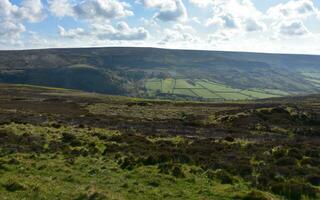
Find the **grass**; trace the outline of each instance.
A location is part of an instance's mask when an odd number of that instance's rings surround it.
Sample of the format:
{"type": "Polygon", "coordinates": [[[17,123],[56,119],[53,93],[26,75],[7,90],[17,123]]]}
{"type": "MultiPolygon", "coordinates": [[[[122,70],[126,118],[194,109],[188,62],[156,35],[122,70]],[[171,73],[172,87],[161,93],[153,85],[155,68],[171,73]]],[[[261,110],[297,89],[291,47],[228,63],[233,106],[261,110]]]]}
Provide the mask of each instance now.
{"type": "Polygon", "coordinates": [[[234,92],[236,93],[217,93],[218,95],[227,100],[245,100],[252,99],[248,96],[240,93],[234,92]]]}
{"type": "Polygon", "coordinates": [[[159,90],[160,92],[161,88],[161,81],[147,81],[145,85],[146,89],[152,91],[157,91],[159,90]]]}
{"type": "Polygon", "coordinates": [[[174,89],[174,94],[181,95],[191,96],[193,97],[197,97],[199,96],[194,93],[194,91],[193,93],[191,89],[174,89]]]}
{"type": "Polygon", "coordinates": [[[213,99],[221,99],[221,96],[218,95],[212,92],[207,89],[194,89],[193,91],[199,96],[204,98],[213,99]]]}
{"type": "Polygon", "coordinates": [[[174,88],[175,80],[173,79],[166,79],[162,80],[162,85],[161,92],[163,93],[167,93],[171,94],[174,88]]]}
{"type": "Polygon", "coordinates": [[[173,94],[187,96],[195,98],[199,98],[215,100],[225,99],[226,100],[240,100],[259,99],[277,97],[286,95],[290,95],[288,93],[278,90],[267,90],[261,89],[243,90],[234,88],[218,83],[203,79],[203,80],[177,79],[167,78],[169,79],[158,80],[160,79],[150,79],[146,82],[145,86],[148,91],[155,95],[154,91],[160,91],[164,94],[173,94]]]}
{"type": "MultiPolygon", "coordinates": [[[[77,156],[66,154],[62,152],[42,153],[38,154],[28,153],[14,153],[5,155],[0,158],[1,167],[0,190],[1,196],[8,200],[21,199],[115,199],[147,199],[227,199],[232,199],[236,195],[243,195],[251,191],[246,182],[241,181],[232,185],[226,184],[222,184],[215,180],[208,179],[203,173],[195,173],[191,171],[202,171],[199,167],[191,165],[181,165],[181,169],[184,175],[184,178],[177,178],[171,175],[160,173],[157,166],[143,166],[136,167],[132,170],[122,169],[117,160],[111,155],[102,156],[100,153],[93,154],[89,156],[77,156]]],[[[20,135],[28,134],[41,136],[46,138],[46,142],[54,141],[58,142],[64,133],[76,133],[76,137],[81,141],[81,146],[88,144],[103,144],[100,138],[120,136],[118,132],[101,129],[79,129],[72,127],[65,127],[55,128],[43,126],[39,126],[16,124],[12,123],[2,127],[2,131],[8,131],[20,135]],[[99,137],[93,136],[99,132],[99,137]]],[[[178,137],[152,137],[148,139],[154,143],[166,141],[179,145],[185,142],[185,138],[177,136],[178,137]]],[[[127,156],[125,153],[120,156],[127,156]]]]}
{"type": "Polygon", "coordinates": [[[191,81],[186,79],[177,79],[176,82],[175,89],[187,89],[200,88],[197,85],[193,84],[191,84],[191,81]]]}
{"type": "Polygon", "coordinates": [[[211,91],[217,92],[221,91],[219,92],[239,92],[240,90],[232,88],[222,84],[219,84],[208,81],[197,81],[197,85],[204,86],[202,87],[206,88],[211,91]]]}
{"type": "Polygon", "coordinates": [[[278,96],[280,95],[274,95],[266,93],[261,92],[263,91],[260,92],[247,90],[245,90],[241,91],[242,94],[255,98],[259,99],[264,98],[280,97],[278,96]]]}

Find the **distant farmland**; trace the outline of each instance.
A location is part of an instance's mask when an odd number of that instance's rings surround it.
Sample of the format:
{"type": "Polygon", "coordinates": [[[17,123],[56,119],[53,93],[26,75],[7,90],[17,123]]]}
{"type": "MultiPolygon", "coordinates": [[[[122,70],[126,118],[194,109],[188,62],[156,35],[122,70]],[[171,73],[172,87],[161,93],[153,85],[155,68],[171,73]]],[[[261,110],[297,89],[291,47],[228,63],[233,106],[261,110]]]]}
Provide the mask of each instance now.
{"type": "Polygon", "coordinates": [[[220,83],[211,81],[204,79],[197,79],[193,80],[189,79],[170,78],[162,79],[155,79],[148,79],[145,83],[145,87],[149,94],[153,95],[157,93],[168,94],[182,96],[187,96],[200,98],[214,100],[241,100],[260,99],[265,98],[280,97],[288,94],[288,93],[278,90],[247,89],[246,90],[230,87],[220,83]]]}

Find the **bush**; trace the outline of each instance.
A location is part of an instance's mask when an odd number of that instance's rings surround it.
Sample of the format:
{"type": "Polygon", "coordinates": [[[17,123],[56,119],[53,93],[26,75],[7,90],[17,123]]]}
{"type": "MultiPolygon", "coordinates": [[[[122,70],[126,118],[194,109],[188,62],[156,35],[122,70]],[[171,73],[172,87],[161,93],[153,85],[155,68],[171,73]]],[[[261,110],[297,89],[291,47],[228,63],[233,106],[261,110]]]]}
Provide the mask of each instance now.
{"type": "Polygon", "coordinates": [[[74,200],[104,200],[108,199],[107,196],[101,193],[97,192],[91,192],[88,194],[82,194],[74,200]]]}
{"type": "Polygon", "coordinates": [[[185,175],[180,166],[175,166],[172,171],[172,175],[175,177],[180,178],[184,178],[185,176],[185,175]]]}
{"type": "Polygon", "coordinates": [[[276,164],[279,166],[295,166],[297,162],[295,158],[289,157],[284,157],[279,159],[276,161],[276,164]]]}
{"type": "Polygon", "coordinates": [[[234,199],[241,200],[266,200],[270,199],[266,197],[262,192],[257,190],[254,190],[250,192],[249,193],[242,196],[235,196],[234,199]]]}
{"type": "Polygon", "coordinates": [[[7,183],[3,184],[3,187],[8,191],[13,192],[23,190],[27,189],[24,187],[26,186],[24,186],[21,184],[15,181],[11,180],[10,179],[7,183]]]}
{"type": "Polygon", "coordinates": [[[293,148],[288,151],[288,156],[294,158],[298,159],[302,159],[303,157],[303,155],[300,150],[296,148],[293,148]]]}
{"type": "Polygon", "coordinates": [[[284,196],[289,199],[292,200],[301,200],[303,196],[306,196],[310,198],[315,198],[317,194],[317,190],[310,185],[305,183],[291,181],[289,182],[281,183],[277,183],[273,185],[272,184],[271,190],[276,194],[284,196]]]}
{"type": "Polygon", "coordinates": [[[228,136],[224,138],[225,141],[230,142],[234,142],[235,140],[233,137],[229,136],[228,136]]]}
{"type": "Polygon", "coordinates": [[[133,170],[136,165],[136,162],[134,158],[132,157],[125,157],[125,158],[119,161],[120,166],[122,169],[133,170]]]}
{"type": "Polygon", "coordinates": [[[315,186],[320,186],[320,175],[310,175],[306,177],[306,180],[311,184],[315,186]]]}
{"type": "Polygon", "coordinates": [[[81,146],[81,142],[74,134],[68,133],[63,133],[62,136],[62,142],[64,143],[68,143],[73,146],[81,146]]]}
{"type": "Polygon", "coordinates": [[[209,170],[207,173],[208,178],[212,179],[216,179],[215,178],[219,180],[222,184],[232,184],[233,182],[233,180],[232,175],[231,175],[227,172],[224,170],[220,169],[215,171],[209,170]]]}

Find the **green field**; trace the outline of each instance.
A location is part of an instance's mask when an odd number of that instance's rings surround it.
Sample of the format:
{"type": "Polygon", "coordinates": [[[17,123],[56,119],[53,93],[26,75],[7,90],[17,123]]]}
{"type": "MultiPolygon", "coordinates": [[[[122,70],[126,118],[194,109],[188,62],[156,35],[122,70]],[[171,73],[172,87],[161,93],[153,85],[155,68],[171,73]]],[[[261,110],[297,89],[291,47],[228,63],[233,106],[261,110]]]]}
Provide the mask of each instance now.
{"type": "Polygon", "coordinates": [[[217,99],[221,99],[221,96],[217,95],[217,94],[212,92],[207,89],[194,89],[194,92],[199,96],[203,98],[217,99]]]}
{"type": "Polygon", "coordinates": [[[194,97],[198,97],[198,95],[197,95],[190,89],[174,89],[174,94],[181,95],[191,96],[194,97]]]}
{"type": "Polygon", "coordinates": [[[173,92],[175,85],[174,87],[175,83],[175,79],[166,79],[162,80],[162,85],[161,92],[163,93],[167,93],[171,94],[173,92]]]}
{"type": "MultiPolygon", "coordinates": [[[[197,86],[194,82],[189,80],[189,81],[185,79],[176,79],[176,83],[175,88],[179,88],[183,89],[188,88],[199,88],[199,86],[197,86]]],[[[201,86],[200,87],[201,89],[201,86]]]]}
{"type": "Polygon", "coordinates": [[[258,89],[254,88],[249,90],[244,90],[228,86],[221,83],[213,82],[208,80],[202,79],[197,79],[193,80],[187,79],[177,79],[169,78],[167,79],[148,79],[145,84],[145,88],[151,93],[158,91],[164,94],[172,94],[185,96],[196,97],[205,99],[220,100],[242,100],[259,99],[277,97],[288,95],[291,95],[288,93],[280,90],[262,89],[258,89]]]}

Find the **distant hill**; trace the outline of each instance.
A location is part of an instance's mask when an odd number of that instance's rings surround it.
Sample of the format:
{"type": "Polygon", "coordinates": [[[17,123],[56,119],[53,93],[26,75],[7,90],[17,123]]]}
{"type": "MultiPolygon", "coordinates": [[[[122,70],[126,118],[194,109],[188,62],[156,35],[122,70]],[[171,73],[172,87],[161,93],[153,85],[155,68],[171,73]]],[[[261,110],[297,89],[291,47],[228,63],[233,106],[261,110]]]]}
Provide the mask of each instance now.
{"type": "Polygon", "coordinates": [[[15,51],[0,51],[0,82],[7,83],[32,84],[37,85],[78,89],[91,92],[153,98],[212,100],[227,100],[256,99],[290,95],[320,93],[320,56],[252,53],[184,50],[174,50],[150,48],[139,48],[117,47],[114,48],[52,49],[15,51]]]}

